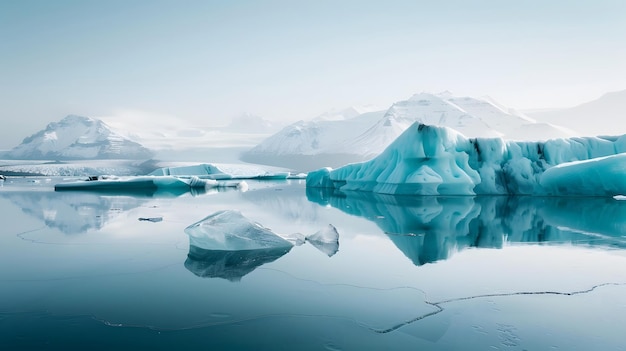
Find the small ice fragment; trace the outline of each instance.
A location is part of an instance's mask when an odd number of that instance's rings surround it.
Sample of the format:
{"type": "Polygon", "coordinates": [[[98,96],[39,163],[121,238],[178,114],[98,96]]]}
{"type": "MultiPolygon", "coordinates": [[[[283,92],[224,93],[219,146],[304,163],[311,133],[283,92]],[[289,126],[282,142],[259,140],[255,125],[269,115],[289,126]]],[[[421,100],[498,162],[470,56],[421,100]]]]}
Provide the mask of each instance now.
{"type": "Polygon", "coordinates": [[[293,233],[286,236],[284,238],[294,243],[295,246],[299,246],[305,243],[306,239],[306,238],[303,234],[299,233],[293,233]]]}
{"type": "Polygon", "coordinates": [[[612,197],[616,200],[623,201],[621,200],[626,200],[626,195],[616,195],[612,197]]]}
{"type": "Polygon", "coordinates": [[[140,221],[158,222],[161,222],[163,219],[163,217],[141,217],[137,219],[140,221]]]}

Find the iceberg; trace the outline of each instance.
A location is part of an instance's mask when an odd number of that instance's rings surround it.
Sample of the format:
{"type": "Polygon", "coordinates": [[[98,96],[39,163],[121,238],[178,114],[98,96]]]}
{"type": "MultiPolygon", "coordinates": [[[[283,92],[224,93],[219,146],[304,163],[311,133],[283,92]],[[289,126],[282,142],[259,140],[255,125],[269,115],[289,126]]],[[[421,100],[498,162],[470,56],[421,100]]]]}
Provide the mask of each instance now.
{"type": "Polygon", "coordinates": [[[228,279],[245,275],[264,263],[273,261],[290,251],[292,247],[308,242],[323,253],[330,257],[338,252],[339,242],[339,234],[334,226],[330,225],[315,233],[307,236],[297,233],[283,237],[258,223],[254,222],[243,216],[241,212],[233,210],[223,210],[215,213],[189,226],[184,230],[190,239],[190,262],[186,263],[186,267],[200,276],[211,276],[224,277],[228,279]],[[229,269],[240,273],[228,273],[229,269]]]}
{"type": "Polygon", "coordinates": [[[239,281],[245,275],[251,272],[261,265],[274,261],[289,252],[294,245],[289,241],[274,233],[269,229],[244,217],[239,211],[226,210],[217,212],[187,227],[184,231],[190,238],[188,258],[185,263],[186,268],[199,277],[215,277],[222,278],[232,281],[239,281]]]}
{"type": "Polygon", "coordinates": [[[414,123],[378,156],[369,161],[345,165],[337,169],[324,168],[308,173],[306,181],[307,187],[333,188],[345,191],[365,191],[386,194],[419,195],[500,195],[508,194],[527,195],[560,195],[612,196],[626,194],[626,181],[623,176],[626,166],[626,136],[579,137],[541,141],[506,141],[500,138],[468,138],[450,128],[414,123]]]}
{"type": "Polygon", "coordinates": [[[190,244],[196,247],[208,250],[224,250],[229,251],[252,250],[275,248],[291,248],[294,244],[274,233],[269,229],[264,227],[260,224],[252,221],[243,216],[240,211],[230,210],[223,210],[215,213],[189,226],[185,229],[185,233],[190,236],[190,244]]]}

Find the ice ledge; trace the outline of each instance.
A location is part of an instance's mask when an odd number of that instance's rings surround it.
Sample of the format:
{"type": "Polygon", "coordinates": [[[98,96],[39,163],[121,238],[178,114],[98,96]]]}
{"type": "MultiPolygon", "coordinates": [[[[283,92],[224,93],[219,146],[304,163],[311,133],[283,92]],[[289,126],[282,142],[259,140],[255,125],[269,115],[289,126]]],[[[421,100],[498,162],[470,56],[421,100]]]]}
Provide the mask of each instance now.
{"type": "Polygon", "coordinates": [[[468,138],[446,127],[431,126],[415,123],[410,127],[376,158],[366,162],[351,164],[335,169],[325,168],[308,173],[307,187],[335,188],[345,190],[368,191],[387,194],[420,195],[501,195],[508,194],[531,195],[558,195],[613,196],[626,193],[626,136],[612,137],[595,137],[556,139],[540,142],[505,141],[500,138],[468,138]]]}

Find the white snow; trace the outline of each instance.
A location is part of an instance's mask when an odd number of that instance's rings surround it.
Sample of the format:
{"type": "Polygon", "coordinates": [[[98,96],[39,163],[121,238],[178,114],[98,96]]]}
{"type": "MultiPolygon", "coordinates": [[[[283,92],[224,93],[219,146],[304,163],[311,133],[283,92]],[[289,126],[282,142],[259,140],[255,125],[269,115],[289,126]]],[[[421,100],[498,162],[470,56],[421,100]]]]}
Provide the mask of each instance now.
{"type": "Polygon", "coordinates": [[[312,172],[307,177],[307,187],[329,187],[344,190],[356,190],[390,194],[453,195],[496,194],[561,195],[586,195],[611,196],[626,193],[626,183],[623,179],[625,156],[617,155],[626,151],[626,136],[554,139],[543,142],[528,142],[506,141],[500,138],[467,138],[452,129],[415,123],[399,137],[379,156],[367,162],[352,164],[333,170],[327,168],[312,172]]]}
{"type": "Polygon", "coordinates": [[[43,130],[27,138],[20,144],[7,153],[8,157],[15,159],[109,159],[113,158],[120,159],[131,159],[148,158],[152,155],[149,150],[137,143],[133,142],[114,132],[100,120],[81,116],[69,115],[60,121],[51,123],[43,130]]]}
{"type": "Polygon", "coordinates": [[[386,112],[367,113],[350,118],[337,118],[333,117],[319,118],[310,122],[301,121],[285,128],[243,155],[245,161],[272,164],[292,162],[297,163],[297,156],[307,156],[309,162],[317,167],[329,165],[333,166],[370,159],[379,154],[412,124],[416,122],[424,124],[450,127],[468,137],[501,137],[512,140],[544,140],[553,138],[573,136],[577,133],[558,126],[539,123],[517,111],[503,107],[489,98],[457,97],[448,92],[439,94],[421,93],[413,95],[410,99],[393,104],[386,112]],[[291,156],[294,160],[286,158],[291,156]]]}
{"type": "Polygon", "coordinates": [[[190,244],[196,247],[208,250],[224,250],[229,251],[252,250],[256,250],[272,248],[291,248],[293,244],[274,233],[269,229],[264,227],[260,224],[249,220],[238,211],[230,210],[226,210],[217,212],[189,226],[185,229],[185,233],[190,236],[190,244]]]}

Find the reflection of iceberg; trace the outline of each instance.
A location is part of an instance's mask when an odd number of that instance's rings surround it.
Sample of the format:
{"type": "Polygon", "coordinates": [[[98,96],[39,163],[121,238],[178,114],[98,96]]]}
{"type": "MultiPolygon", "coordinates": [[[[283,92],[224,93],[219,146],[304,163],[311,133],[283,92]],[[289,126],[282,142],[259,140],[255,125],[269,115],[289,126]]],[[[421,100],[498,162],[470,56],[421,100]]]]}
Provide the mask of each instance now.
{"type": "Polygon", "coordinates": [[[271,262],[281,257],[290,251],[292,247],[283,247],[263,249],[245,250],[207,250],[190,245],[188,256],[184,266],[190,271],[199,277],[222,278],[232,281],[238,281],[244,276],[263,264],[271,262]]]}
{"type": "Polygon", "coordinates": [[[363,217],[376,223],[405,255],[418,265],[448,258],[454,252],[470,247],[500,248],[506,243],[526,242],[541,243],[563,243],[579,245],[626,247],[626,203],[608,198],[546,198],[493,196],[473,197],[415,197],[386,195],[362,192],[341,193],[331,189],[309,188],[306,193],[309,200],[325,205],[330,205],[350,214],[363,217]]]}
{"type": "Polygon", "coordinates": [[[329,224],[326,228],[324,228],[317,232],[306,237],[306,241],[328,256],[331,257],[337,253],[339,249],[339,235],[336,229],[333,225],[329,224]]]}
{"type": "Polygon", "coordinates": [[[499,138],[485,138],[469,139],[449,128],[426,125],[415,123],[402,134],[380,155],[367,162],[350,164],[333,170],[327,168],[308,173],[307,187],[335,188],[344,191],[368,191],[385,194],[424,195],[465,195],[486,194],[493,195],[514,194],[537,195],[574,195],[607,196],[626,194],[626,182],[624,178],[626,155],[626,136],[616,137],[592,137],[548,140],[544,142],[505,141],[499,138]]]}

